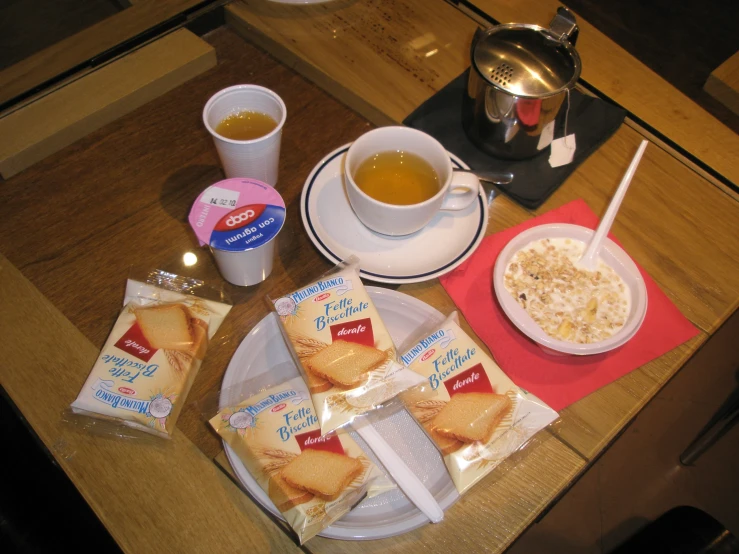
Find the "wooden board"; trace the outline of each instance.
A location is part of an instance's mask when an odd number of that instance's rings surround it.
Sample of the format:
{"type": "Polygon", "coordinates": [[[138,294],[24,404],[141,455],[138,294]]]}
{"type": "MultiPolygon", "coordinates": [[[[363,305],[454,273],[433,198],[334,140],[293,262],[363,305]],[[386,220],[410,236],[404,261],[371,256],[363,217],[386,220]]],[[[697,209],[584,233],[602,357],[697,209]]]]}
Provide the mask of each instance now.
{"type": "Polygon", "coordinates": [[[117,46],[199,4],[202,0],[142,0],[118,13],[43,50],[0,72],[0,105],[83,63],[117,46]]]}
{"type": "Polygon", "coordinates": [[[216,65],[216,51],[203,40],[185,29],[181,29],[139,49],[75,81],[0,119],[0,175],[6,179],[84,136],[216,65]]]}
{"type": "Polygon", "coordinates": [[[171,440],[157,443],[119,440],[92,435],[63,423],[62,414],[76,396],[99,351],[0,253],[0,303],[3,307],[0,332],[4,338],[4,363],[0,365],[0,383],[48,449],[125,552],[146,552],[164,549],[175,552],[244,551],[300,552],[287,535],[242,494],[182,432],[176,432],[171,440]]]}
{"type": "Polygon", "coordinates": [[[610,384],[596,391],[560,412],[560,420],[550,427],[550,431],[579,454],[591,462],[597,459],[603,451],[637,415],[644,407],[695,351],[698,346],[706,340],[706,335],[700,335],[681,346],[610,384]]]}
{"type": "Polygon", "coordinates": [[[739,114],[739,52],[737,52],[710,74],[704,86],[705,91],[731,109],[734,113],[739,114]]]}
{"type": "Polygon", "coordinates": [[[226,22],[247,39],[261,46],[377,125],[384,125],[400,122],[420,104],[462,72],[469,63],[468,54],[470,38],[478,25],[454,7],[443,2],[434,2],[432,8],[420,0],[390,0],[383,2],[339,2],[306,6],[263,3],[259,0],[233,2],[226,7],[226,22]]]}

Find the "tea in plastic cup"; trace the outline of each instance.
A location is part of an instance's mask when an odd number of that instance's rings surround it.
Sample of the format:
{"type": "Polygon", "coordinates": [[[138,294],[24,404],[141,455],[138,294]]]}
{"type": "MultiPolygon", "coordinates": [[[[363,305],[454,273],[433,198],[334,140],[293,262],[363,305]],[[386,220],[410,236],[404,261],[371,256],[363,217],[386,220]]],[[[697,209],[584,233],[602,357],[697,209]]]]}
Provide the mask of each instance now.
{"type": "Polygon", "coordinates": [[[277,184],[282,131],[286,118],[286,107],[279,95],[267,88],[255,85],[236,85],[222,90],[213,95],[206,104],[203,111],[203,123],[212,136],[227,178],[253,178],[273,186],[277,184]],[[238,119],[242,116],[252,114],[262,119],[271,120],[274,125],[269,126],[265,135],[258,131],[244,135],[250,138],[228,138],[241,136],[226,131],[228,120],[238,119]]]}
{"type": "Polygon", "coordinates": [[[241,286],[255,285],[266,279],[272,271],[276,239],[285,221],[285,204],[279,193],[270,185],[254,179],[227,179],[211,185],[199,195],[190,212],[189,221],[201,245],[210,247],[222,276],[230,283],[241,286]]]}

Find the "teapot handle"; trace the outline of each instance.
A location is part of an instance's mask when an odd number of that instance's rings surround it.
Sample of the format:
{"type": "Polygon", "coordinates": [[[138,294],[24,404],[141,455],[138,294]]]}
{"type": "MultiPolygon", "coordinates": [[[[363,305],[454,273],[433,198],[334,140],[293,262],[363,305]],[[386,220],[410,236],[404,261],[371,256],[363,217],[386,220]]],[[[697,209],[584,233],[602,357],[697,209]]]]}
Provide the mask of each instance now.
{"type": "Polygon", "coordinates": [[[560,6],[550,24],[549,28],[552,33],[559,37],[559,41],[568,41],[574,46],[578,36],[579,30],[573,13],[567,8],[560,6]]]}

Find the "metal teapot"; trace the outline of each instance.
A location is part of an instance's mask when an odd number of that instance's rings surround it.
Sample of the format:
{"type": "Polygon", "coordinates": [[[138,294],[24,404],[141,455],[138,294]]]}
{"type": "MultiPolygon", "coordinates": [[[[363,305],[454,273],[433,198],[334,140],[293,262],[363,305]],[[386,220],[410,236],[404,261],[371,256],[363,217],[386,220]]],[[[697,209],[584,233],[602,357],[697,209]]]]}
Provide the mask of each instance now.
{"type": "Polygon", "coordinates": [[[564,113],[565,99],[581,74],[581,60],[574,46],[578,31],[573,13],[560,6],[548,29],[536,25],[518,24],[504,24],[476,32],[471,46],[471,64],[467,88],[463,103],[463,125],[470,139],[481,149],[497,157],[511,159],[522,159],[534,156],[551,144],[555,125],[559,115],[564,113]]]}

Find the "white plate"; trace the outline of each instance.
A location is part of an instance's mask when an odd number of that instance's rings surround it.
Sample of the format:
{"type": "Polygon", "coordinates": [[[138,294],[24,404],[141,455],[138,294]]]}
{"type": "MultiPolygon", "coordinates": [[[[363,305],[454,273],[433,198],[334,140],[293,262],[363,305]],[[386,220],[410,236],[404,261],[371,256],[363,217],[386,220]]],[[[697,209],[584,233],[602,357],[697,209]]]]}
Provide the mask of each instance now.
{"type": "MultiPolygon", "coordinates": [[[[380,421],[372,422],[378,431],[429,489],[445,511],[459,498],[438,451],[406,410],[402,410],[380,421]]],[[[286,368],[295,375],[299,374],[281,336],[276,316],[268,315],[257,324],[244,339],[236,351],[225,373],[220,400],[220,408],[227,406],[246,393],[244,381],[274,370],[278,365],[280,373],[286,368]]],[[[366,499],[348,514],[321,533],[324,537],[340,539],[378,539],[402,534],[426,524],[428,520],[398,489],[371,499],[366,499]]],[[[402,293],[374,287],[366,287],[396,346],[402,344],[411,334],[415,334],[430,318],[441,317],[438,311],[418,300],[402,293]]],[[[265,508],[277,517],[281,515],[229,446],[224,443],[225,452],[236,474],[247,491],[265,508]]],[[[378,461],[355,432],[350,435],[358,442],[373,461],[378,461]]]]}
{"type": "MultiPolygon", "coordinates": [[[[399,284],[425,281],[447,273],[465,261],[476,249],[485,235],[488,219],[488,208],[482,187],[478,200],[464,210],[439,212],[425,228],[411,235],[393,238],[372,232],[357,219],[346,196],[343,179],[344,156],[351,144],[347,144],[327,155],[311,172],[303,188],[300,206],[304,226],[311,240],[324,256],[337,263],[353,254],[360,258],[361,276],[374,281],[399,284]]],[[[469,169],[460,159],[449,153],[453,167],[469,169]]]]}
{"type": "Polygon", "coordinates": [[[645,318],[648,303],[646,286],[638,268],[632,259],[621,247],[606,237],[600,256],[624,281],[631,295],[631,310],[623,328],[609,338],[593,343],[581,344],[564,341],[549,336],[544,331],[505,289],[504,281],[505,271],[511,258],[520,250],[533,241],[548,238],[570,238],[588,244],[594,234],[593,230],[577,225],[561,223],[539,225],[522,232],[509,241],[499,255],[495,263],[493,280],[496,297],[507,317],[516,327],[550,354],[592,355],[609,351],[623,345],[635,335],[645,318]]]}

